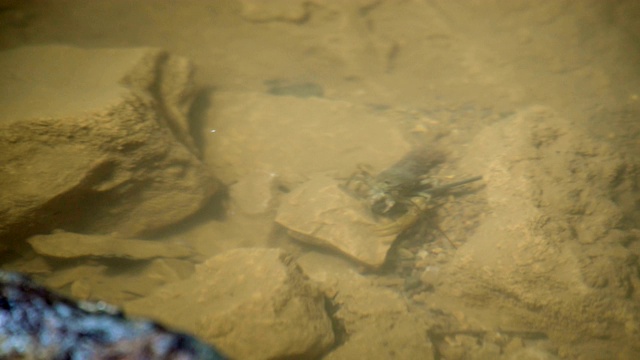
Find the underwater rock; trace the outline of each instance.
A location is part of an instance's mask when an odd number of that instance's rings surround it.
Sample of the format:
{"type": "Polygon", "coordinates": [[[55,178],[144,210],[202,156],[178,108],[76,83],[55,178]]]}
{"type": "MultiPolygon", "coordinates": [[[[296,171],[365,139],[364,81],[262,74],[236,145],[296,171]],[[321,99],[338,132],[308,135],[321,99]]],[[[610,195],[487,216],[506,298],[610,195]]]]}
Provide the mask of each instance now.
{"type": "Polygon", "coordinates": [[[289,358],[312,359],[327,351],[334,341],[331,321],[325,310],[325,300],[322,294],[302,272],[291,256],[278,249],[245,248],[227,251],[197,266],[195,274],[191,278],[165,286],[148,297],[126,303],[125,307],[129,313],[155,318],[186,331],[197,334],[205,340],[212,343],[232,358],[243,359],[280,359],[289,358]]]}
{"type": "Polygon", "coordinates": [[[19,274],[0,271],[0,359],[74,359],[189,360],[220,360],[225,359],[219,352],[210,346],[186,334],[171,331],[152,321],[127,319],[118,309],[101,302],[77,302],[49,291],[45,288],[37,285],[29,279],[19,274]]]}
{"type": "Polygon", "coordinates": [[[357,261],[370,267],[378,267],[383,264],[396,235],[386,235],[382,236],[376,233],[376,227],[381,226],[375,220],[366,204],[354,198],[341,189],[335,180],[327,177],[317,177],[301,185],[285,196],[278,210],[276,222],[289,230],[290,235],[300,241],[335,250],[357,261]]]}
{"type": "Polygon", "coordinates": [[[433,327],[423,316],[411,312],[407,299],[394,290],[383,287],[370,277],[358,273],[353,263],[331,255],[315,252],[309,252],[296,259],[304,272],[313,280],[319,283],[332,303],[332,308],[336,311],[331,315],[335,322],[339,324],[342,333],[337,336],[345,342],[337,345],[322,359],[422,359],[429,360],[434,358],[434,347],[427,334],[429,329],[433,327]]]}
{"type": "MultiPolygon", "coordinates": [[[[116,266],[111,265],[87,259],[86,263],[66,262],[68,267],[55,269],[46,273],[42,281],[43,285],[54,291],[63,291],[71,295],[74,299],[81,300],[99,299],[114,304],[120,304],[147,296],[166,284],[185,279],[192,275],[195,266],[187,260],[171,259],[156,259],[134,264],[121,263],[116,266]]],[[[38,256],[39,260],[45,257],[38,256]]]]}
{"type": "Polygon", "coordinates": [[[31,237],[27,240],[36,253],[47,256],[65,259],[89,256],[96,257],[121,258],[136,260],[141,260],[157,258],[184,258],[194,255],[194,251],[186,246],[177,244],[133,239],[124,239],[101,235],[87,235],[65,232],[57,232],[49,235],[39,235],[31,237]]]}
{"type": "Polygon", "coordinates": [[[633,292],[632,282],[637,280],[637,266],[633,254],[609,236],[613,230],[621,228],[622,213],[611,198],[612,189],[623,182],[634,181],[621,157],[607,144],[591,138],[575,123],[559,116],[550,108],[537,105],[482,130],[468,147],[472,150],[463,158],[461,166],[469,171],[484,171],[488,214],[465,244],[458,249],[452,262],[443,268],[441,288],[446,293],[484,308],[483,299],[499,307],[516,307],[523,326],[550,331],[561,337],[618,338],[627,343],[637,342],[637,332],[626,324],[638,324],[637,301],[628,296],[633,292]]]}
{"type": "Polygon", "coordinates": [[[399,117],[401,112],[376,110],[371,107],[347,102],[315,97],[304,98],[247,92],[217,91],[210,96],[210,104],[203,124],[204,160],[222,182],[231,185],[258,170],[274,174],[283,180],[305,177],[314,173],[339,172],[350,173],[362,162],[383,170],[411,149],[411,144],[406,138],[399,117]]]}
{"type": "Polygon", "coordinates": [[[187,113],[195,95],[191,79],[193,68],[187,60],[157,49],[147,48],[115,49],[85,49],[53,45],[12,49],[0,53],[0,155],[3,170],[0,185],[2,192],[0,204],[0,241],[25,238],[35,234],[47,233],[58,228],[81,233],[117,233],[125,238],[148,234],[175,223],[196,212],[216,190],[218,184],[197,157],[187,122],[187,113]]]}

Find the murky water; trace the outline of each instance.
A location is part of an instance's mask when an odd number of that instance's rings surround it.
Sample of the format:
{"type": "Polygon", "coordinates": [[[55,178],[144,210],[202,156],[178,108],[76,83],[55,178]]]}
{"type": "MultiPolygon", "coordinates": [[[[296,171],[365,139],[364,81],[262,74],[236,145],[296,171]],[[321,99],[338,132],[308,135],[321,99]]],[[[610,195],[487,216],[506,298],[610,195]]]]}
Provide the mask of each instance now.
{"type": "Polygon", "coordinates": [[[20,205],[41,199],[43,205],[17,215],[4,205],[5,222],[2,226],[2,269],[25,272],[52,289],[83,299],[103,300],[193,333],[239,357],[498,359],[544,358],[591,359],[633,359],[640,355],[639,189],[640,116],[640,7],[636,2],[566,1],[273,1],[66,1],[0,1],[0,43],[4,81],[22,85],[4,86],[0,144],[5,154],[21,147],[24,155],[5,156],[0,167],[0,200],[20,205]],[[393,195],[405,211],[421,211],[392,243],[359,228],[397,220],[338,190],[360,168],[360,185],[375,188],[375,176],[421,145],[440,151],[445,160],[424,173],[411,191],[393,195]],[[307,339],[283,332],[278,339],[293,339],[297,353],[278,352],[291,347],[255,339],[242,315],[272,311],[255,304],[276,302],[268,283],[311,283],[277,296],[324,299],[324,304],[304,303],[323,314],[278,310],[257,332],[278,334],[277,319],[286,319],[298,335],[313,327],[307,339]],[[482,175],[482,181],[425,202],[425,189],[482,175]],[[14,53],[24,47],[56,44],[79,48],[48,48],[46,58],[14,53]],[[47,122],[92,112],[90,119],[77,126],[64,119],[51,131],[47,122]],[[101,108],[120,99],[136,99],[122,107],[101,108]],[[260,254],[257,249],[282,249],[289,255],[260,254]],[[86,139],[110,139],[95,146],[86,139]],[[249,254],[228,251],[249,247],[249,254]],[[42,240],[31,236],[53,234],[42,240]]]}

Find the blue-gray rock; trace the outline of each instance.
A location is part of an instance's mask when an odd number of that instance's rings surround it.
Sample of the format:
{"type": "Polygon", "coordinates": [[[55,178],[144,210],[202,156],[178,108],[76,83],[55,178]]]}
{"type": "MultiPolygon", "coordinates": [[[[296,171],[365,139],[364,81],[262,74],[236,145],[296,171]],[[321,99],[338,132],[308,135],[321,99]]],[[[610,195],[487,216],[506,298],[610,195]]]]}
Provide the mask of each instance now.
{"type": "Polygon", "coordinates": [[[224,358],[217,350],[189,335],[171,331],[152,321],[127,319],[124,314],[115,307],[99,302],[77,302],[52,292],[36,284],[28,278],[19,274],[0,271],[0,359],[52,359],[90,360],[107,359],[148,360],[169,360],[173,359],[190,360],[220,360],[224,358]]]}

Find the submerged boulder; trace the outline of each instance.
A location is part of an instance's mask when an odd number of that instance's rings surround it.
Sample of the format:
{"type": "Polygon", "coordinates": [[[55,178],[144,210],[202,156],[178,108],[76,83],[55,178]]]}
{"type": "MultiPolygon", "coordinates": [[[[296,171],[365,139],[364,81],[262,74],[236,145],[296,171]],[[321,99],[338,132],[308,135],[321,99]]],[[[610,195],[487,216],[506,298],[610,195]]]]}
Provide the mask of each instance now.
{"type": "Polygon", "coordinates": [[[636,179],[628,173],[633,168],[605,143],[592,139],[571,121],[564,119],[546,107],[532,107],[481,131],[469,147],[474,150],[465,157],[463,165],[472,171],[484,169],[488,214],[477,230],[457,252],[453,262],[444,270],[447,281],[440,286],[444,292],[485,309],[487,305],[518,309],[520,325],[549,331],[553,337],[568,338],[579,336],[595,338],[616,338],[628,343],[637,342],[637,295],[633,298],[634,283],[638,282],[636,256],[624,246],[623,213],[612,200],[611,195],[617,186],[636,179]]]}
{"type": "Polygon", "coordinates": [[[335,342],[331,321],[325,310],[325,300],[321,292],[302,272],[291,256],[279,249],[246,248],[228,251],[216,256],[197,266],[193,277],[166,286],[149,297],[127,303],[125,307],[129,313],[157,318],[168,324],[198,335],[205,340],[216,345],[232,358],[249,359],[315,358],[327,350],[335,342]]]}
{"type": "Polygon", "coordinates": [[[0,155],[2,170],[0,184],[0,242],[61,229],[82,233],[116,234],[123,237],[131,237],[150,233],[181,220],[197,211],[217,189],[217,183],[198,158],[187,121],[187,114],[194,97],[194,87],[191,81],[192,67],[187,60],[157,49],[145,48],[119,49],[83,49],[58,45],[20,48],[0,53],[0,155]]]}

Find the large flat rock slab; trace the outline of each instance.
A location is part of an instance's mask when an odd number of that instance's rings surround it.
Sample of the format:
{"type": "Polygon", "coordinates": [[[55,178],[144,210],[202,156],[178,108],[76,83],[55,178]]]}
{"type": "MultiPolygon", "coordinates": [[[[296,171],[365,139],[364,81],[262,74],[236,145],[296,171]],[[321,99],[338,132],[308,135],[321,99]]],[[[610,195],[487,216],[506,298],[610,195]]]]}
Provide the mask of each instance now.
{"type": "Polygon", "coordinates": [[[186,246],[173,243],[165,243],[154,241],[134,239],[124,239],[102,235],[88,235],[64,232],[58,232],[48,235],[38,235],[31,237],[27,240],[37,254],[52,257],[66,259],[86,257],[121,258],[135,260],[144,260],[156,258],[186,258],[194,255],[194,251],[186,246]]]}
{"type": "Polygon", "coordinates": [[[325,311],[325,301],[323,295],[302,272],[291,256],[278,249],[245,248],[228,251],[212,258],[197,267],[194,276],[186,280],[168,285],[153,295],[146,298],[128,303],[125,307],[129,313],[151,317],[195,334],[219,348],[231,358],[240,359],[316,358],[333,344],[334,338],[331,321],[325,311]]]}
{"type": "Polygon", "coordinates": [[[276,222],[288,229],[292,236],[301,241],[335,250],[357,261],[370,267],[378,267],[382,265],[391,246],[397,235],[380,235],[375,232],[381,224],[374,219],[366,204],[354,198],[341,189],[336,180],[323,176],[318,176],[296,188],[284,198],[277,212],[276,222]]]}
{"type": "Polygon", "coordinates": [[[19,239],[57,229],[85,233],[117,234],[126,238],[151,233],[181,220],[197,211],[216,189],[216,182],[195,154],[187,120],[187,113],[193,100],[194,90],[191,80],[193,69],[187,60],[157,49],[147,48],[121,49],[82,49],[65,46],[43,46],[20,48],[0,53],[0,162],[2,166],[0,181],[0,240],[19,239]]]}

